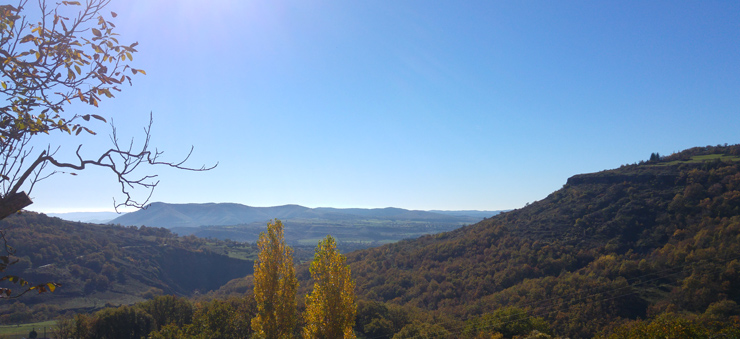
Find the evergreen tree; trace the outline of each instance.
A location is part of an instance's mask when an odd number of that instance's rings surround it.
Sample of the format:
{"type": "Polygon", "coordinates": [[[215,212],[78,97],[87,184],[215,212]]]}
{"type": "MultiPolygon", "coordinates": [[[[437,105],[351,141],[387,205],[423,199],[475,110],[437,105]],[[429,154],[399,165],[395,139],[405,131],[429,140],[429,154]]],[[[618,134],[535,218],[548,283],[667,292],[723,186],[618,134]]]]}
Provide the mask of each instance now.
{"type": "Polygon", "coordinates": [[[257,314],[251,322],[256,338],[277,339],[292,338],[296,322],[296,293],[298,285],[293,264],[292,249],[285,244],[283,233],[283,226],[280,220],[268,223],[267,232],[262,232],[258,240],[259,254],[254,264],[254,294],[257,305],[257,314]]]}
{"type": "Polygon", "coordinates": [[[354,302],[354,282],[351,278],[350,267],[344,265],[346,258],[337,251],[334,237],[328,236],[318,243],[315,255],[310,267],[311,278],[315,281],[313,292],[306,297],[306,310],[305,317],[306,325],[303,333],[305,339],[341,339],[356,338],[352,328],[355,322],[356,306],[354,302]]]}

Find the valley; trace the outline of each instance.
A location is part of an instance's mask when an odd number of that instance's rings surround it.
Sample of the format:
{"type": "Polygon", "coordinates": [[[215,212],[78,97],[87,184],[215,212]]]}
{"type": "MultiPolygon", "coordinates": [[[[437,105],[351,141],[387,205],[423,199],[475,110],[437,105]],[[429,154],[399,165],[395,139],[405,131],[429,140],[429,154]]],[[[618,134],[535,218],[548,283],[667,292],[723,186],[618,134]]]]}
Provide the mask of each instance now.
{"type": "MultiPolygon", "coordinates": [[[[392,211],[392,218],[376,219],[356,214],[350,223],[334,218],[286,218],[285,239],[294,248],[300,296],[307,293],[311,283],[308,267],[314,244],[323,234],[334,234],[343,245],[356,287],[358,313],[354,330],[359,338],[397,338],[410,330],[440,332],[442,338],[486,336],[505,333],[504,338],[523,338],[525,334],[540,333],[540,338],[627,338],[638,329],[682,328],[701,337],[740,332],[740,163],[740,145],[694,148],[659,159],[622,166],[616,169],[572,176],[563,187],[540,201],[466,225],[447,225],[424,214],[392,211]]],[[[167,294],[180,296],[198,312],[210,312],[208,307],[232,307],[254,315],[252,265],[258,251],[252,240],[260,229],[259,223],[172,228],[74,223],[26,212],[1,221],[20,257],[14,271],[32,281],[57,281],[63,285],[51,294],[29,295],[0,308],[2,323],[43,321],[71,311],[101,317],[103,313],[91,313],[103,307],[121,307],[167,294]],[[177,236],[172,231],[191,230],[189,235],[177,236]]]]}
{"type": "Polygon", "coordinates": [[[109,223],[130,226],[142,225],[166,228],[182,236],[193,235],[198,237],[245,242],[255,242],[267,223],[272,219],[280,219],[286,227],[286,241],[292,246],[313,248],[320,239],[329,234],[335,237],[344,251],[349,251],[373,247],[406,239],[412,239],[420,236],[450,231],[495,215],[503,211],[415,211],[398,208],[361,209],[357,208],[338,209],[334,208],[309,208],[297,205],[289,205],[269,207],[255,207],[238,204],[224,203],[192,204],[171,204],[156,202],[139,211],[122,215],[109,223]]]}

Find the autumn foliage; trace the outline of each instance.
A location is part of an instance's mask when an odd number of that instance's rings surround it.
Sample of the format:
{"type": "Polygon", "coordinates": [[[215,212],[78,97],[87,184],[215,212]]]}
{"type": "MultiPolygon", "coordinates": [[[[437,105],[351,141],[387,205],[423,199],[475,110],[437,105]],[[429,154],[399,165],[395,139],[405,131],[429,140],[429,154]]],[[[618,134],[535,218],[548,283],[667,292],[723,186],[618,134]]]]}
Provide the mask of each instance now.
{"type": "Polygon", "coordinates": [[[296,293],[298,285],[293,264],[292,249],[285,244],[282,222],[277,220],[268,224],[266,233],[262,233],[258,242],[259,256],[254,265],[254,297],[257,303],[257,314],[251,323],[256,336],[269,339],[291,338],[296,325],[296,293]]]}
{"type": "Polygon", "coordinates": [[[315,255],[310,267],[311,277],[315,281],[312,293],[306,297],[306,311],[304,316],[306,323],[303,333],[304,339],[324,338],[329,339],[346,339],[355,338],[353,328],[355,322],[356,306],[354,302],[354,281],[352,280],[349,266],[345,265],[345,257],[337,251],[336,242],[333,237],[328,236],[318,243],[315,255]]]}

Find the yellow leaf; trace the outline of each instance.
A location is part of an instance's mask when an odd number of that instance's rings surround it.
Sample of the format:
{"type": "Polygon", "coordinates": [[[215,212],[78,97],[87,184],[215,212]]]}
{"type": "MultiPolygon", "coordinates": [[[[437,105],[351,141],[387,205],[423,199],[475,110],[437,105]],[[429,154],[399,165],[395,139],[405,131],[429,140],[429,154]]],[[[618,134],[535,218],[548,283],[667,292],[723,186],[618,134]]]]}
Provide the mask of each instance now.
{"type": "Polygon", "coordinates": [[[287,337],[292,334],[296,323],[296,295],[298,284],[295,274],[292,255],[293,251],[285,243],[282,223],[278,220],[267,224],[267,231],[260,234],[258,242],[259,251],[258,260],[254,261],[254,297],[257,304],[257,314],[251,321],[252,329],[262,337],[277,338],[287,337]],[[280,306],[273,308],[275,304],[280,306]]]}

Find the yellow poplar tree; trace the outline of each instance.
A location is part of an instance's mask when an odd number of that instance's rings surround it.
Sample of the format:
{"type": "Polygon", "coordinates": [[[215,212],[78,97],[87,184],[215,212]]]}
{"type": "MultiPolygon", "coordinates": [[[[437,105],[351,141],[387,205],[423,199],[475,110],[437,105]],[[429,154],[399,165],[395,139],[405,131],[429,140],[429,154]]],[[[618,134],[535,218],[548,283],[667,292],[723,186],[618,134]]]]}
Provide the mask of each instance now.
{"type": "Polygon", "coordinates": [[[293,338],[293,334],[296,324],[296,294],[298,285],[293,264],[292,249],[285,244],[282,222],[278,220],[268,223],[267,232],[262,232],[258,240],[259,254],[254,264],[254,294],[257,304],[257,315],[252,319],[251,324],[257,338],[274,339],[293,338]]]}
{"type": "Polygon", "coordinates": [[[306,297],[306,308],[305,317],[306,325],[303,332],[304,339],[354,339],[355,335],[352,329],[355,323],[356,307],[354,300],[354,282],[351,278],[350,267],[344,265],[346,258],[337,251],[334,237],[328,236],[318,243],[315,255],[310,267],[311,276],[315,282],[313,292],[306,297]]]}

